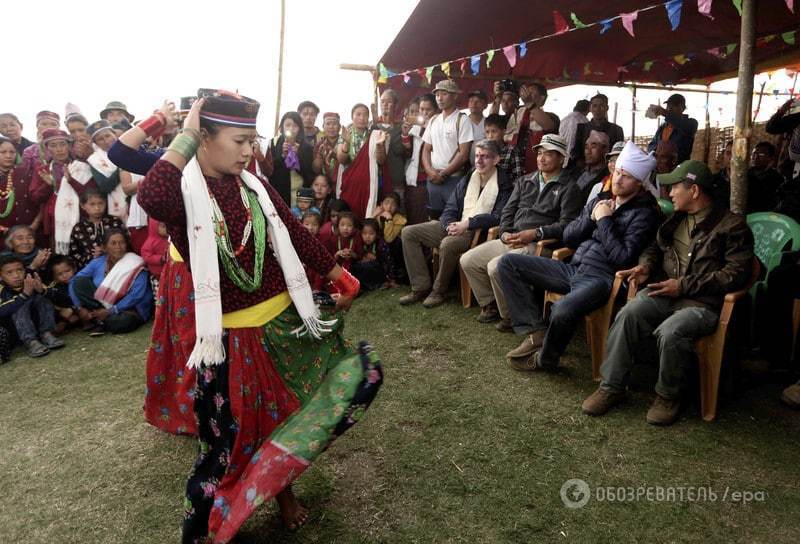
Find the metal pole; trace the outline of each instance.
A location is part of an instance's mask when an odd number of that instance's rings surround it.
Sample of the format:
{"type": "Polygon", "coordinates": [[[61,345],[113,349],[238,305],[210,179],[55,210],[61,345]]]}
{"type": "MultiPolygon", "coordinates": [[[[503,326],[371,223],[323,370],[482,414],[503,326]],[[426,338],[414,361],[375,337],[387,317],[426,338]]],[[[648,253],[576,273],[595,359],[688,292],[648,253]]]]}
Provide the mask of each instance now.
{"type": "Polygon", "coordinates": [[[285,0],[281,0],[281,18],[280,35],[279,58],[277,84],[276,103],[274,129],[274,133],[277,134],[279,127],[281,103],[282,91],[282,75],[284,55],[285,20],[285,0]]]}
{"type": "Polygon", "coordinates": [[[755,39],[755,30],[756,0],[742,0],[742,10],[736,110],[732,159],[731,166],[731,210],[736,213],[744,214],[747,206],[747,172],[749,160],[749,140],[752,129],[752,106],[754,70],[753,56],[755,39]]]}

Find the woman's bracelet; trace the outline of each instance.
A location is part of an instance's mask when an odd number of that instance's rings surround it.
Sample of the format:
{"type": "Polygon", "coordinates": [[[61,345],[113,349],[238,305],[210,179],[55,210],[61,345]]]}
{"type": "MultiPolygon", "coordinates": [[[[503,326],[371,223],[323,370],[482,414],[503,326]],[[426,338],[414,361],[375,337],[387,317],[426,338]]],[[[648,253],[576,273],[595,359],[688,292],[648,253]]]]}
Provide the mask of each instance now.
{"type": "Polygon", "coordinates": [[[168,149],[180,155],[188,162],[194,157],[199,146],[199,138],[196,138],[185,131],[184,131],[173,140],[168,149]]]}
{"type": "Polygon", "coordinates": [[[166,117],[162,112],[156,111],[148,118],[136,125],[143,130],[147,136],[156,139],[162,135],[166,126],[166,117]]]}
{"type": "Polygon", "coordinates": [[[342,273],[334,283],[335,287],[337,288],[341,295],[348,297],[355,297],[360,292],[360,284],[359,280],[349,273],[346,269],[342,269],[342,273]]]}

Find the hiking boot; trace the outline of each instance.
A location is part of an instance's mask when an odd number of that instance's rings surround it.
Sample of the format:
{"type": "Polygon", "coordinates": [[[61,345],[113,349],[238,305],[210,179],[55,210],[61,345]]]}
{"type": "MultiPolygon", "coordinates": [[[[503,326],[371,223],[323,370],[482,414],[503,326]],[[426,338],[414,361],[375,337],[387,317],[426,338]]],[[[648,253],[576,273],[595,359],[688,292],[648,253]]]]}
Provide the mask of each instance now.
{"type": "Polygon", "coordinates": [[[508,357],[509,364],[513,369],[521,371],[541,371],[554,370],[556,367],[552,365],[545,365],[541,363],[540,356],[540,351],[536,351],[534,354],[526,357],[508,357]]]}
{"type": "Polygon", "coordinates": [[[647,413],[646,418],[647,423],[654,425],[667,426],[672,424],[677,420],[681,405],[680,401],[676,399],[667,399],[656,394],[656,398],[647,413]]]}
{"type": "Polygon", "coordinates": [[[41,335],[41,342],[50,350],[62,348],[66,345],[64,341],[58,338],[51,332],[46,332],[41,335]]]}
{"type": "Polygon", "coordinates": [[[800,409],[800,382],[799,382],[788,387],[783,390],[780,398],[783,403],[792,408],[796,409],[800,409]]]}
{"type": "Polygon", "coordinates": [[[410,305],[421,301],[425,299],[429,292],[430,291],[413,291],[399,298],[399,303],[402,305],[410,305]]]}
{"type": "Polygon", "coordinates": [[[585,399],[581,407],[583,413],[592,416],[599,416],[603,415],[615,406],[625,401],[626,397],[625,392],[617,392],[600,387],[585,399]]]}
{"type": "Polygon", "coordinates": [[[491,323],[497,321],[501,319],[497,309],[494,304],[489,304],[489,305],[482,307],[480,313],[477,318],[477,321],[481,323],[491,323]]]}
{"type": "Polygon", "coordinates": [[[445,302],[445,298],[444,296],[434,292],[431,292],[425,299],[423,302],[423,308],[430,309],[439,306],[445,302]]]}
{"type": "Polygon", "coordinates": [[[503,318],[494,326],[498,332],[508,333],[513,332],[513,329],[510,318],[503,318]]]}
{"type": "Polygon", "coordinates": [[[27,350],[28,356],[33,358],[45,356],[49,353],[49,349],[37,339],[33,339],[25,342],[25,345],[27,350]]]}
{"type": "Polygon", "coordinates": [[[534,352],[542,347],[546,329],[540,329],[526,336],[520,345],[507,353],[506,357],[510,359],[525,358],[531,356],[534,352]]]}

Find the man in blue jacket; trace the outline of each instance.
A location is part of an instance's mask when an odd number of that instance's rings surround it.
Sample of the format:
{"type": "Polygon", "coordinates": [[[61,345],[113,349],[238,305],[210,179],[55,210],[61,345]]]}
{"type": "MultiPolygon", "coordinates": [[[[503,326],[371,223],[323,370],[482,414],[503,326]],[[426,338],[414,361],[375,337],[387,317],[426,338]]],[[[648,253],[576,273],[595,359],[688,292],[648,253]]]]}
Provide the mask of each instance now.
{"type": "Polygon", "coordinates": [[[660,219],[657,201],[643,186],[655,166],[655,158],[645,154],[632,142],[628,142],[617,160],[612,183],[612,193],[601,193],[587,204],[579,217],[566,226],[563,235],[563,243],[576,250],[570,263],[547,258],[516,254],[506,254],[498,264],[499,281],[508,304],[515,333],[526,338],[519,346],[507,354],[511,366],[518,370],[550,370],[557,366],[581,318],[605,304],[610,294],[616,271],[630,267],[653,239],[660,219]],[[549,325],[542,320],[540,297],[534,290],[556,292],[566,296],[553,304],[549,325]]]}
{"type": "Polygon", "coordinates": [[[512,185],[504,170],[496,168],[501,156],[498,144],[491,140],[482,140],[475,145],[475,168],[459,181],[439,219],[415,225],[407,226],[401,232],[404,258],[412,289],[411,293],[400,298],[400,304],[407,305],[424,300],[423,306],[430,308],[440,305],[445,299],[444,295],[457,268],[460,256],[469,249],[474,231],[488,229],[499,224],[500,214],[512,191],[512,185]],[[439,266],[432,286],[423,247],[439,249],[439,266]]]}

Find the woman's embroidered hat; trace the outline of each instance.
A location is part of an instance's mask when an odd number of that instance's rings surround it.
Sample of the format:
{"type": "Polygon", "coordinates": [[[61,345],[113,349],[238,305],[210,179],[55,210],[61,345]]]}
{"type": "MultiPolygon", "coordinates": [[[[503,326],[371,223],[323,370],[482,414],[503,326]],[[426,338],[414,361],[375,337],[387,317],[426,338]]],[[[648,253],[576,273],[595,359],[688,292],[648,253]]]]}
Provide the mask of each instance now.
{"type": "Polygon", "coordinates": [[[200,114],[201,118],[217,124],[239,127],[255,128],[260,103],[250,98],[226,91],[217,90],[209,94],[205,89],[203,93],[198,92],[198,95],[204,97],[205,101],[200,114]]]}

